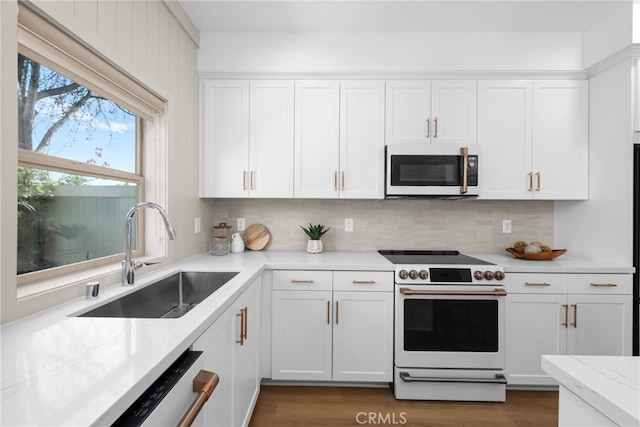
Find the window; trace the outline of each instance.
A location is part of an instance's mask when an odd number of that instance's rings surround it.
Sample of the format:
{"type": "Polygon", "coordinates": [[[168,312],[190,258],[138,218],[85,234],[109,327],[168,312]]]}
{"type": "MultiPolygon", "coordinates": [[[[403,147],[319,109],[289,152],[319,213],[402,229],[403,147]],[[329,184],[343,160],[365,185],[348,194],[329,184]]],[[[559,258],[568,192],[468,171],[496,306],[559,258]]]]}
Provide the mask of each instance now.
{"type": "MultiPolygon", "coordinates": [[[[164,102],[121,71],[19,2],[18,29],[18,99],[19,113],[17,214],[18,218],[17,265],[18,284],[118,261],[122,258],[124,247],[124,219],[128,210],[142,199],[144,179],[141,164],[143,129],[164,107],[164,102]]],[[[137,233],[134,238],[142,243],[141,235],[137,233]]]]}
{"type": "Polygon", "coordinates": [[[143,179],[140,173],[136,153],[140,152],[136,115],[130,111],[23,55],[19,55],[19,90],[18,245],[17,275],[108,257],[122,253],[124,246],[123,220],[128,210],[138,201],[143,179]]]}

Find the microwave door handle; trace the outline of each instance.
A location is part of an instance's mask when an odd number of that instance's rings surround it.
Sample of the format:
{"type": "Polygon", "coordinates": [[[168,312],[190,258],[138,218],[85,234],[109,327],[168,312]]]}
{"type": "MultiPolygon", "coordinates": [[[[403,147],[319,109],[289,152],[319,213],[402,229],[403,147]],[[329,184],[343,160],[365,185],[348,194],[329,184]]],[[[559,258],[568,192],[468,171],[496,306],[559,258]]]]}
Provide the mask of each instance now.
{"type": "Polygon", "coordinates": [[[463,179],[462,186],[460,192],[460,194],[466,194],[468,190],[468,148],[466,147],[461,147],[462,162],[463,174],[463,179]]]}

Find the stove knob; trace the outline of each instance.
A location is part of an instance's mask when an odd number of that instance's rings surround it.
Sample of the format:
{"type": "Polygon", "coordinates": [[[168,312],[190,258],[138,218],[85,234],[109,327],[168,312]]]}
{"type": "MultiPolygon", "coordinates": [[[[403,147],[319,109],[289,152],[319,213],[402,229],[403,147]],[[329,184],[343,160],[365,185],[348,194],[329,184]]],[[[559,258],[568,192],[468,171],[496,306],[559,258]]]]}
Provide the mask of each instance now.
{"type": "Polygon", "coordinates": [[[497,272],[494,272],[495,279],[499,280],[503,280],[505,277],[505,276],[504,272],[500,271],[495,271],[497,272]]]}
{"type": "Polygon", "coordinates": [[[491,271],[485,271],[484,274],[484,278],[487,280],[492,280],[494,277],[494,273],[491,271]]]}
{"type": "Polygon", "coordinates": [[[483,277],[483,272],[479,270],[478,270],[474,272],[474,278],[477,280],[482,280],[484,276],[483,277]]]}
{"type": "Polygon", "coordinates": [[[414,280],[418,278],[418,272],[415,270],[411,270],[409,273],[409,277],[414,280]]]}
{"type": "Polygon", "coordinates": [[[409,275],[409,273],[405,270],[400,270],[398,274],[401,279],[407,279],[409,275]]]}
{"type": "Polygon", "coordinates": [[[420,279],[425,280],[429,277],[427,270],[420,270],[418,274],[420,279]]]}

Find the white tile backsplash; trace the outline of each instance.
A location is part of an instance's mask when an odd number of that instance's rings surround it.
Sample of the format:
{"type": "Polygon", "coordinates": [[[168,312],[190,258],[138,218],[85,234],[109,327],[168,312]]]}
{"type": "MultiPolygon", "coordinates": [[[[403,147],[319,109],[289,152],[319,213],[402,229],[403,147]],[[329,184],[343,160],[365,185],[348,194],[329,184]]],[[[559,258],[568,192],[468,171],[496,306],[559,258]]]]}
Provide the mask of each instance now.
{"type": "Polygon", "coordinates": [[[330,225],[331,229],[322,239],[325,250],[432,249],[455,249],[468,252],[499,252],[512,245],[516,240],[539,241],[553,246],[553,213],[554,205],[552,201],[492,201],[470,200],[331,200],[299,199],[210,199],[214,217],[209,219],[211,223],[225,222],[235,224],[238,217],[245,218],[247,226],[256,223],[264,224],[271,232],[271,240],[266,249],[281,250],[305,250],[307,237],[299,226],[306,226],[310,223],[330,225]],[[512,223],[512,234],[502,234],[502,219],[510,219],[512,223]],[[344,232],[344,218],[354,218],[354,232],[344,232]]]}

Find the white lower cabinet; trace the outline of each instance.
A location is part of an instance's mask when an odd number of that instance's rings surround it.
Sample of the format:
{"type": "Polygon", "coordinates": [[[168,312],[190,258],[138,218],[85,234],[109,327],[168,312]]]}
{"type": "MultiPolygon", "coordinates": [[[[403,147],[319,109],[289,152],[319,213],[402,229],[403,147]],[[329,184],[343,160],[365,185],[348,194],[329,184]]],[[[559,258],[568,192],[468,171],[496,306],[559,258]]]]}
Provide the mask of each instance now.
{"type": "Polygon", "coordinates": [[[272,379],[277,380],[392,382],[393,316],[393,276],[391,272],[320,271],[282,270],[273,272],[272,317],[272,379]]]}
{"type": "Polygon", "coordinates": [[[631,355],[631,333],[632,299],[631,274],[542,274],[512,273],[507,275],[505,282],[507,292],[506,321],[506,368],[509,385],[554,385],[558,383],[541,369],[541,355],[567,354],[572,355],[631,355]]]}
{"type": "Polygon", "coordinates": [[[215,322],[193,345],[194,350],[203,351],[203,363],[204,369],[217,373],[219,377],[219,382],[212,396],[203,407],[200,417],[206,426],[248,426],[259,393],[260,379],[260,333],[259,320],[261,303],[260,294],[260,279],[257,279],[215,322]]]}

